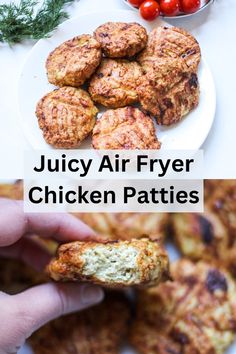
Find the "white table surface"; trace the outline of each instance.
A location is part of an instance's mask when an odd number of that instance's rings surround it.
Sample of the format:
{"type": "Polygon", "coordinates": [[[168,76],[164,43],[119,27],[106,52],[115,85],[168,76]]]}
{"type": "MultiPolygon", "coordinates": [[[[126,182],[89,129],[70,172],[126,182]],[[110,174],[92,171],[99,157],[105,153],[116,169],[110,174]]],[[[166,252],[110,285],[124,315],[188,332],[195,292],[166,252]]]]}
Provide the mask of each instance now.
{"type": "MultiPolygon", "coordinates": [[[[236,98],[235,82],[236,76],[235,64],[236,60],[236,48],[235,44],[236,24],[235,18],[236,12],[236,0],[215,0],[215,3],[203,12],[193,17],[180,20],[173,20],[169,23],[184,27],[192,32],[199,41],[204,55],[212,71],[215,81],[217,92],[217,109],[214,124],[210,133],[203,146],[205,157],[205,164],[208,168],[208,178],[236,178],[236,166],[234,153],[236,149],[236,140],[235,136],[236,126],[235,102],[236,98]]],[[[23,178],[23,151],[30,147],[23,134],[19,121],[17,102],[17,84],[19,72],[32,44],[17,45],[11,48],[0,44],[0,118],[1,122],[0,137],[0,161],[1,171],[0,178],[23,178]]],[[[127,9],[126,5],[120,0],[80,0],[72,5],[69,11],[72,16],[98,9],[127,9]]],[[[7,2],[4,0],[0,3],[7,2]]]]}

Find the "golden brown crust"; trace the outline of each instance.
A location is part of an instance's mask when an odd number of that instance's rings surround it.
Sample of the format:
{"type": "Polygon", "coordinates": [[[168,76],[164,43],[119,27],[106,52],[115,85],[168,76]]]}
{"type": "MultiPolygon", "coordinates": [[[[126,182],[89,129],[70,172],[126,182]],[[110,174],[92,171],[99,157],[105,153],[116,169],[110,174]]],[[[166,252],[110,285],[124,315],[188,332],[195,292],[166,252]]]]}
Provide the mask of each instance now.
{"type": "Polygon", "coordinates": [[[133,326],[130,337],[132,343],[139,352],[145,354],[187,354],[191,353],[202,354],[222,354],[234,339],[234,333],[236,330],[236,310],[235,293],[236,289],[235,284],[227,272],[223,270],[203,262],[195,264],[187,260],[183,259],[172,264],[171,271],[174,281],[164,283],[155,288],[146,291],[142,291],[139,296],[137,318],[133,326]]]}
{"type": "MultiPolygon", "coordinates": [[[[24,194],[23,184],[23,180],[18,180],[14,183],[10,184],[0,184],[0,197],[6,198],[10,199],[23,200],[24,194]]],[[[37,236],[32,236],[35,240],[41,244],[52,254],[54,254],[58,244],[55,240],[53,240],[45,238],[41,238],[37,236]]]]}
{"type": "Polygon", "coordinates": [[[149,69],[144,76],[141,77],[137,89],[140,102],[143,108],[157,119],[158,124],[163,125],[170,125],[178,122],[198,105],[200,93],[197,75],[193,72],[189,73],[186,64],[178,59],[168,59],[154,60],[149,69]]]}
{"type": "Polygon", "coordinates": [[[59,87],[66,86],[72,86],[79,87],[92,75],[100,63],[102,57],[100,44],[90,35],[81,35],[63,43],[50,53],[47,59],[46,64],[47,73],[49,82],[59,87]]]}
{"type": "Polygon", "coordinates": [[[77,148],[83,140],[87,137],[94,127],[95,121],[95,117],[98,111],[94,105],[88,93],[84,90],[71,87],[65,87],[55,90],[45,95],[38,103],[36,110],[39,126],[43,132],[44,138],[47,143],[57,148],[77,148]]]}
{"type": "Polygon", "coordinates": [[[111,294],[101,304],[76,314],[65,316],[51,322],[33,334],[29,341],[33,349],[35,354],[63,354],[67,353],[80,354],[118,354],[120,346],[126,334],[129,317],[129,310],[127,301],[121,296],[115,296],[111,294]]]}
{"type": "Polygon", "coordinates": [[[230,232],[236,232],[236,180],[224,180],[220,181],[216,181],[217,186],[216,186],[211,195],[208,199],[208,204],[211,209],[221,220],[230,232]]]}
{"type": "Polygon", "coordinates": [[[168,278],[169,270],[169,263],[167,254],[161,245],[159,241],[152,241],[147,238],[143,239],[134,239],[130,241],[112,241],[100,243],[96,242],[83,242],[77,241],[59,246],[56,257],[50,263],[47,268],[48,273],[55,281],[85,281],[94,283],[110,288],[121,288],[129,286],[149,286],[154,285],[168,278]]]}
{"type": "Polygon", "coordinates": [[[160,149],[160,143],[157,139],[154,124],[151,118],[146,115],[137,108],[131,107],[127,107],[118,109],[106,111],[100,119],[98,119],[93,130],[92,143],[93,148],[98,149],[160,149]]]}
{"type": "Polygon", "coordinates": [[[148,38],[147,34],[146,29],[137,23],[110,22],[108,22],[98,27],[94,33],[94,35],[97,40],[101,45],[105,56],[113,58],[132,57],[143,49],[146,45],[148,38]]]}
{"type": "Polygon", "coordinates": [[[138,100],[138,95],[136,90],[139,79],[143,72],[139,64],[135,62],[131,62],[127,60],[121,59],[113,60],[115,59],[104,59],[96,72],[93,76],[91,80],[89,88],[89,92],[93,100],[94,101],[103,105],[109,108],[117,108],[127,106],[136,103],[138,100]]]}
{"type": "Polygon", "coordinates": [[[225,243],[227,243],[227,247],[221,251],[224,252],[224,257],[222,257],[223,263],[225,267],[227,267],[234,277],[236,277],[236,219],[236,180],[222,180],[220,181],[216,181],[214,190],[212,192],[207,201],[208,206],[224,226],[227,231],[227,236],[225,239],[225,243]]]}
{"type": "Polygon", "coordinates": [[[222,180],[210,179],[206,180],[204,180],[204,198],[205,202],[209,202],[207,201],[209,200],[216,189],[216,188],[220,188],[220,186],[222,182],[222,180]]]}
{"type": "Polygon", "coordinates": [[[19,200],[23,199],[23,182],[22,180],[18,180],[14,183],[8,184],[0,184],[0,197],[19,200]]]}
{"type": "Polygon", "coordinates": [[[200,62],[201,57],[201,53],[199,45],[196,39],[189,33],[183,29],[175,27],[157,27],[150,33],[147,46],[138,57],[138,60],[147,72],[150,67],[151,62],[155,59],[156,61],[161,60],[166,58],[175,59],[179,59],[184,62],[191,73],[194,72],[196,73],[200,62]]]}
{"type": "Polygon", "coordinates": [[[229,243],[229,236],[227,230],[217,216],[206,208],[204,214],[192,213],[187,213],[173,214],[171,217],[171,225],[175,241],[178,247],[184,256],[188,257],[194,260],[201,260],[224,262],[225,257],[227,257],[227,251],[229,243]]]}
{"type": "Polygon", "coordinates": [[[75,215],[92,228],[99,234],[104,236],[108,239],[113,240],[130,240],[133,238],[141,238],[147,235],[153,239],[157,239],[164,240],[167,230],[169,223],[169,215],[166,213],[78,213],[75,215]]]}

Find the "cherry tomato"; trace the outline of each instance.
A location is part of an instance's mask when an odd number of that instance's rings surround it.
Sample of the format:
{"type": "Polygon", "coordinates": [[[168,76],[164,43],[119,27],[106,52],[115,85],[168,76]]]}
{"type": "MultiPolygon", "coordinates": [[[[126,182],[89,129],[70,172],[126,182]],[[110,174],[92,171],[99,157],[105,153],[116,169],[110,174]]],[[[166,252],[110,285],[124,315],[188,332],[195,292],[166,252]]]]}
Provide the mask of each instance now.
{"type": "Polygon", "coordinates": [[[161,0],[160,3],[160,8],[162,13],[167,16],[173,16],[177,15],[180,11],[181,7],[180,2],[180,0],[161,0]]]}
{"type": "Polygon", "coordinates": [[[181,0],[181,7],[183,11],[183,12],[188,13],[193,13],[195,12],[200,8],[201,2],[200,0],[181,0]]]}
{"type": "Polygon", "coordinates": [[[128,0],[128,1],[131,5],[135,7],[139,7],[144,1],[145,0],[128,0]]]}
{"type": "Polygon", "coordinates": [[[160,14],[160,5],[156,2],[158,1],[150,0],[145,0],[140,6],[139,11],[140,9],[140,15],[146,20],[151,21],[158,17],[160,14]]]}

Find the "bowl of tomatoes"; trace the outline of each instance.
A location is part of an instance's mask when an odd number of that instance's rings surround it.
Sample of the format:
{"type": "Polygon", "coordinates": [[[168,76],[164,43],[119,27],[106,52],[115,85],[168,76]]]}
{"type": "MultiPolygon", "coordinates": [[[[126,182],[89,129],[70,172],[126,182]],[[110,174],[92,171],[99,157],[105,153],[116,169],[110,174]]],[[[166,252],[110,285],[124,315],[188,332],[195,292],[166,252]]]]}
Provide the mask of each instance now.
{"type": "Polygon", "coordinates": [[[148,21],[151,21],[155,19],[159,16],[169,18],[175,18],[191,16],[205,9],[215,1],[213,0],[123,0],[128,6],[140,12],[141,17],[148,21]]]}

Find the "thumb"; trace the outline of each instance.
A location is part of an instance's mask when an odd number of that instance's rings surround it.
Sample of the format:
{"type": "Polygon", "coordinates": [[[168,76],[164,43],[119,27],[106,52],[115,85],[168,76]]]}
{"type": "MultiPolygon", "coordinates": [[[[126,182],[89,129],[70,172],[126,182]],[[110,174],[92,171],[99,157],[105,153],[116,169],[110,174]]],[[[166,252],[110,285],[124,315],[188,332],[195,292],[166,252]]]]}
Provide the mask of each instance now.
{"type": "Polygon", "coordinates": [[[81,310],[97,303],[103,299],[103,291],[99,287],[86,284],[57,284],[49,283],[42,285],[36,286],[17,295],[12,296],[3,294],[0,297],[0,307],[2,328],[0,332],[0,353],[6,353],[16,352],[24,342],[32,333],[47,322],[62,315],[81,310]]]}

